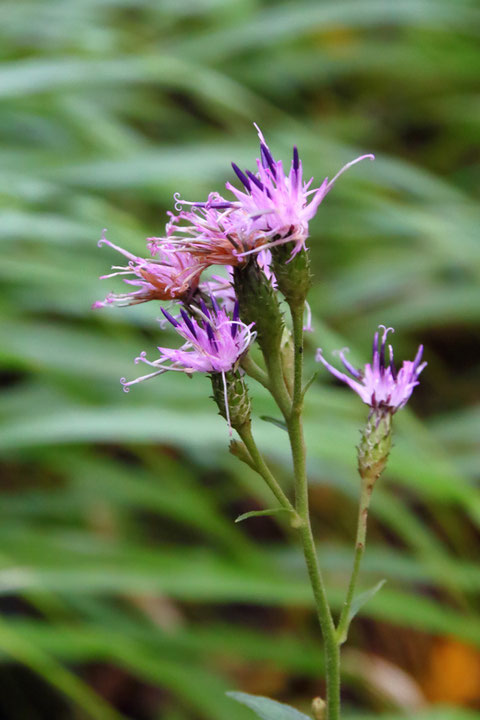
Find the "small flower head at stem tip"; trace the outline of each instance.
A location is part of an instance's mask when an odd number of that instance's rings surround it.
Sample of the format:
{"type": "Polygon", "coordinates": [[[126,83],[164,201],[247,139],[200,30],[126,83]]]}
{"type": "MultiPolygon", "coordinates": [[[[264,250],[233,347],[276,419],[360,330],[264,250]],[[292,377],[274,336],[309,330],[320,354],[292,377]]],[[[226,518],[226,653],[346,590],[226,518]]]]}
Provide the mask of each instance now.
{"type": "Polygon", "coordinates": [[[422,344],[418,349],[417,355],[413,361],[404,361],[398,372],[394,365],[393,350],[392,345],[388,345],[389,357],[387,362],[385,356],[387,335],[394,330],[381,325],[378,327],[383,330],[382,337],[379,341],[379,333],[375,332],[373,344],[373,357],[372,362],[365,365],[363,370],[354,368],[346,359],[344,350],[339,352],[340,358],[349,375],[338,370],[324,359],[321,348],[317,350],[316,360],[322,362],[327,369],[336,377],[351,387],[371,409],[378,417],[387,413],[392,415],[406,404],[412,393],[415,386],[419,384],[418,378],[427,363],[421,361],[423,350],[422,344]]]}

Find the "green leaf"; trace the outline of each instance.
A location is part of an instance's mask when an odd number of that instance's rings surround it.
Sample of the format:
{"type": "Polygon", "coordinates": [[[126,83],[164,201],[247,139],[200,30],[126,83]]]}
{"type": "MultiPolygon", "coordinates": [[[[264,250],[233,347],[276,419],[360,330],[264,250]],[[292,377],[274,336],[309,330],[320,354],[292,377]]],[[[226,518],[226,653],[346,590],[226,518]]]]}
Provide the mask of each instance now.
{"type": "Polygon", "coordinates": [[[287,432],[288,432],[288,430],[286,424],[283,420],[271,417],[272,416],[263,415],[259,417],[264,421],[272,424],[287,432]]]}
{"type": "Polygon", "coordinates": [[[306,383],[302,391],[302,397],[304,397],[311,386],[316,379],[319,373],[317,371],[312,374],[312,375],[306,383]]]}
{"type": "Polygon", "coordinates": [[[240,515],[235,520],[235,524],[252,517],[268,516],[282,512],[291,512],[285,508],[280,507],[276,508],[262,510],[258,511],[249,511],[240,515]]]}
{"type": "Polygon", "coordinates": [[[348,624],[350,624],[353,619],[358,613],[363,606],[372,598],[376,595],[386,582],[387,580],[383,579],[371,588],[355,596],[352,602],[348,616],[348,624]]]}
{"type": "Polygon", "coordinates": [[[266,697],[252,695],[241,692],[227,692],[227,696],[250,708],[263,720],[311,720],[310,717],[287,705],[270,699],[266,697]]]}

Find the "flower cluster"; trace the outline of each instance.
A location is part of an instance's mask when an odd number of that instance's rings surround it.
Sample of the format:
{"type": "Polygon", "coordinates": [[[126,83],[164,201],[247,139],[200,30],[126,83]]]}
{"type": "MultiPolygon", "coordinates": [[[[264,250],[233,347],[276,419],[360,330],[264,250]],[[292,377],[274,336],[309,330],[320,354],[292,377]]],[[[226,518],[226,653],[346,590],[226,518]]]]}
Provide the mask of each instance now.
{"type": "Polygon", "coordinates": [[[339,176],[352,165],[366,158],[373,159],[374,155],[363,155],[344,166],[332,180],[324,179],[317,188],[311,188],[313,178],[305,182],[297,148],[294,148],[290,171],[284,172],[282,161],[275,161],[262,133],[256,125],[260,141],[260,152],[256,172],[248,170],[244,172],[233,162],[233,168],[242,186],[240,190],[227,181],[226,188],[234,197],[229,200],[216,193],[211,193],[206,202],[188,202],[175,195],[177,214],[170,212],[164,237],[150,237],[148,242],[151,258],[141,258],[117,246],[103,236],[99,243],[110,246],[128,259],[127,266],[113,266],[113,272],[102,277],[126,276],[124,282],[135,289],[121,294],[109,293],[105,300],[94,303],[94,309],[111,305],[124,306],[153,300],[168,301],[189,301],[198,290],[200,276],[205,269],[213,265],[223,265],[231,268],[241,266],[246,263],[250,254],[257,255],[259,263],[275,287],[275,279],[270,269],[270,249],[280,244],[291,243],[292,257],[305,248],[309,222],[316,213],[320,204],[339,176]]]}
{"type": "MultiPolygon", "coordinates": [[[[285,170],[281,160],[275,160],[259,128],[255,125],[260,141],[260,152],[255,171],[243,170],[231,163],[241,187],[226,182],[227,197],[212,192],[204,202],[188,202],[175,193],[175,212],[169,212],[164,236],[148,238],[149,257],[138,257],[102,236],[99,245],[107,245],[127,259],[126,265],[115,265],[103,279],[120,276],[129,287],[129,292],[108,294],[105,300],[96,302],[93,307],[124,306],[155,300],[181,305],[176,317],[163,309],[164,316],[184,341],[179,349],[159,347],[160,357],[150,362],[144,352],[135,360],[151,366],[152,372],[131,381],[121,380],[125,390],[142,381],[170,370],[188,373],[198,372],[210,374],[215,389],[222,378],[226,393],[228,373],[230,387],[241,388],[239,364],[257,333],[262,352],[279,352],[284,330],[283,317],[275,296],[279,289],[289,304],[296,301],[307,313],[307,329],[311,329],[309,308],[305,301],[306,292],[293,292],[306,262],[291,262],[295,257],[307,258],[306,249],[310,221],[340,175],[354,164],[373,155],[362,155],[346,165],[330,180],[326,178],[315,186],[313,178],[305,180],[298,150],[294,147],[290,167],[285,170]],[[204,271],[213,266],[224,266],[227,276],[213,275],[202,277],[204,271]],[[268,334],[276,339],[269,343],[268,334]],[[242,319],[239,315],[239,299],[242,319]]],[[[392,362],[387,369],[384,364],[385,336],[381,348],[375,351],[373,366],[367,365],[363,375],[353,369],[342,356],[345,367],[353,374],[354,381],[332,368],[319,352],[319,359],[337,376],[349,383],[371,407],[402,407],[412,390],[422,366],[418,362],[405,364],[396,377],[392,362]]],[[[225,394],[224,406],[228,415],[228,402],[225,394]]]]}

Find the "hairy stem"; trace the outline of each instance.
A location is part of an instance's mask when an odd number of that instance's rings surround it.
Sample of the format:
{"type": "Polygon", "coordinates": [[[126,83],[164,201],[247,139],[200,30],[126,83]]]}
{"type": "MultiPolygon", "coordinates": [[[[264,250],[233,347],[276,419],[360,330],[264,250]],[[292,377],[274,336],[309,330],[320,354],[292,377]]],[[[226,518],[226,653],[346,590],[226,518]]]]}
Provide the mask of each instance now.
{"type": "Polygon", "coordinates": [[[291,412],[291,400],[285,382],[282,362],[280,353],[280,349],[269,355],[265,354],[265,360],[267,367],[269,378],[269,388],[272,395],[286,420],[291,412]]]}

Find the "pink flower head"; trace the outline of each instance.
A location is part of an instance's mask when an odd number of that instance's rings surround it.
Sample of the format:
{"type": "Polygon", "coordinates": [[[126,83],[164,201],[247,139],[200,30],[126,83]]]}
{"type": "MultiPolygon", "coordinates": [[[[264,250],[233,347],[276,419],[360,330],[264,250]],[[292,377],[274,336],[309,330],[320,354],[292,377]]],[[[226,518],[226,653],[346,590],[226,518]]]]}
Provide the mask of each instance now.
{"type": "Polygon", "coordinates": [[[129,382],[124,378],[120,379],[124,390],[128,392],[130,386],[170,370],[178,371],[190,374],[197,372],[222,375],[224,388],[227,422],[231,431],[228,403],[226,373],[236,369],[239,361],[256,336],[252,329],[254,323],[247,325],[239,320],[238,303],[236,303],[232,317],[219,307],[215,300],[211,298],[213,309],[209,310],[204,302],[200,300],[200,307],[197,311],[198,318],[191,318],[184,309],[180,309],[180,316],[174,317],[162,308],[163,314],[179,335],[186,341],[178,350],[159,346],[160,357],[154,361],[147,360],[145,351],[135,359],[135,363],[142,362],[152,367],[153,372],[129,382]]]}
{"type": "Polygon", "coordinates": [[[200,274],[205,266],[199,263],[195,257],[185,252],[179,253],[168,241],[158,245],[150,241],[150,245],[153,250],[154,258],[147,259],[136,256],[107,240],[103,235],[98,245],[108,245],[126,257],[129,261],[127,266],[112,266],[114,272],[100,277],[102,280],[116,276],[129,276],[133,275],[136,279],[124,278],[125,283],[137,289],[129,293],[118,294],[110,293],[104,301],[98,301],[93,304],[94,309],[110,305],[126,306],[145,302],[151,300],[167,300],[180,299],[195,290],[198,284],[200,274]]]}
{"type": "Polygon", "coordinates": [[[196,311],[199,318],[191,318],[182,307],[180,316],[174,317],[162,308],[163,314],[179,334],[186,342],[178,349],[159,347],[160,358],[154,361],[147,360],[145,351],[135,359],[135,363],[142,362],[154,368],[154,372],[129,382],[124,379],[120,380],[126,392],[132,385],[170,370],[180,371],[189,374],[196,372],[211,373],[225,373],[234,368],[256,335],[252,331],[253,323],[248,326],[239,320],[237,303],[231,318],[211,297],[214,310],[209,310],[204,302],[200,300],[200,308],[196,311]]]}
{"type": "Polygon", "coordinates": [[[393,350],[391,345],[388,346],[389,352],[389,363],[385,362],[385,349],[388,332],[394,329],[379,325],[383,330],[383,335],[379,348],[379,332],[375,333],[373,344],[373,360],[371,364],[366,364],[363,371],[355,369],[346,359],[343,350],[339,354],[340,358],[347,371],[352,375],[353,379],[328,363],[324,358],[321,349],[317,350],[316,360],[322,362],[329,371],[336,377],[349,385],[373,411],[394,413],[405,405],[410,397],[415,386],[419,384],[418,377],[427,364],[426,362],[421,363],[424,346],[420,346],[414,361],[405,361],[397,373],[393,360],[393,350]]]}
{"type": "Polygon", "coordinates": [[[260,140],[260,159],[257,159],[257,170],[255,174],[247,170],[245,174],[232,162],[232,166],[243,187],[242,191],[227,182],[226,187],[235,195],[237,201],[231,204],[246,214],[249,220],[248,234],[251,247],[244,255],[287,242],[294,242],[292,257],[305,247],[305,242],[308,236],[308,223],[314,217],[320,204],[340,175],[351,166],[366,158],[375,159],[371,154],[360,156],[343,167],[332,180],[325,179],[318,188],[311,189],[313,178],[304,183],[302,166],[296,146],[293,151],[293,159],[288,174],[284,171],[282,161],[275,161],[259,128],[255,124],[260,140]]]}

